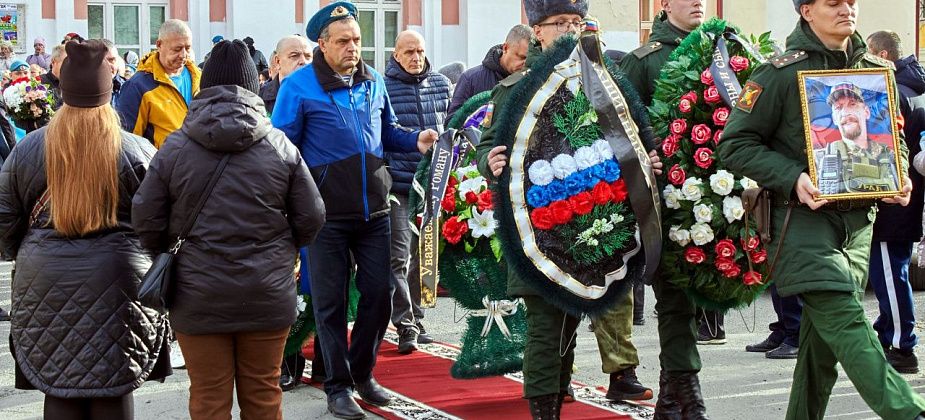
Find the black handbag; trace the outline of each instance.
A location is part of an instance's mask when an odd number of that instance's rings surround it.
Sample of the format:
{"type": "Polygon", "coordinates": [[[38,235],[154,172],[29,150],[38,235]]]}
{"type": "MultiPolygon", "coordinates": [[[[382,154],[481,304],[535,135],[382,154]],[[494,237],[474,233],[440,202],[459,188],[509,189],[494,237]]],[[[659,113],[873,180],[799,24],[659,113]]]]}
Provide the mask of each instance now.
{"type": "Polygon", "coordinates": [[[173,269],[176,256],[199,215],[203,206],[207,200],[230,158],[230,154],[226,154],[220,162],[211,177],[192,214],[183,229],[179,234],[175,242],[168,251],[160,253],[155,259],[143,278],[138,295],[139,301],[145,306],[162,311],[169,309],[172,292],[173,280],[173,269]]]}

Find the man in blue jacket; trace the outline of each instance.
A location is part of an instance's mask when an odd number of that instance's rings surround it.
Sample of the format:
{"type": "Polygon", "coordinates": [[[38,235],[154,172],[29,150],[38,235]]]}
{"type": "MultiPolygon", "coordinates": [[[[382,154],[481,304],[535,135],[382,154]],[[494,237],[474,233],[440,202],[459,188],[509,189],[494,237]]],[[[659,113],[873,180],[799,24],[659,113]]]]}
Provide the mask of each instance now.
{"type": "MultiPolygon", "coordinates": [[[[412,235],[409,223],[408,199],[412,181],[422,154],[416,151],[409,153],[386,153],[393,182],[391,191],[397,202],[393,202],[390,216],[392,233],[391,266],[395,288],[392,300],[393,307],[391,319],[399,334],[398,353],[408,354],[417,349],[417,343],[425,344],[433,341],[422,325],[424,314],[420,306],[421,290],[418,269],[417,247],[412,245],[412,235]]],[[[442,132],[451,95],[449,78],[434,71],[426,57],[424,37],[411,30],[400,33],[396,39],[394,54],[390,59],[385,72],[386,87],[397,118],[402,127],[420,130],[433,129],[442,132]]]]}
{"type": "Polygon", "coordinates": [[[391,398],[376,382],[372,375],[378,349],[391,315],[390,229],[388,196],[391,182],[383,157],[384,149],[397,152],[426,151],[438,137],[434,130],[411,132],[399,128],[389,100],[382,76],[360,59],[361,37],[356,8],[351,2],[339,1],[320,9],[307,25],[307,37],[320,45],[312,63],[287,77],[280,89],[272,119],[273,125],[283,131],[300,150],[319,188],[326,206],[326,223],[308,251],[314,312],[326,370],[325,391],[328,397],[328,410],[338,418],[362,418],[366,415],[352,397],[354,388],[365,402],[379,406],[389,405],[391,398]],[[356,284],[361,296],[349,347],[347,343],[346,294],[351,253],[357,262],[356,284]]]}

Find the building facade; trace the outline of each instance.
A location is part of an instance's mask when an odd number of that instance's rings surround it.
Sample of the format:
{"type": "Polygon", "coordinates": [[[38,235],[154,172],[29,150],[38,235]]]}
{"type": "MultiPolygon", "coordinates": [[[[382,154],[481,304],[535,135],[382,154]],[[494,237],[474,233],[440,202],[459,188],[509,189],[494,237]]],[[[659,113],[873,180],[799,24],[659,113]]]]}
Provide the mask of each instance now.
{"type": "MultiPolygon", "coordinates": [[[[306,21],[319,9],[332,0],[34,0],[0,1],[0,5],[18,5],[19,21],[20,53],[28,54],[34,37],[43,36],[52,44],[71,31],[85,36],[110,38],[123,51],[132,50],[142,54],[153,48],[159,26],[165,19],[176,18],[187,21],[192,29],[194,46],[197,56],[203,56],[211,47],[211,38],[216,35],[232,38],[253,37],[256,47],[269,56],[279,38],[292,34],[304,34],[306,21]]],[[[427,42],[431,62],[437,66],[456,61],[472,66],[480,63],[485,53],[491,46],[502,42],[510,26],[527,20],[520,0],[353,0],[359,10],[359,21],[364,37],[362,54],[365,60],[382,70],[393,49],[395,36],[402,30],[413,29],[423,34],[427,42]]],[[[630,51],[646,39],[653,18],[660,9],[660,0],[591,0],[590,13],[601,21],[602,37],[608,48],[630,51]]],[[[771,32],[782,43],[798,18],[788,1],[781,0],[707,0],[709,15],[725,18],[751,33],[771,32]]],[[[866,34],[882,29],[893,29],[902,37],[906,53],[911,54],[925,46],[925,0],[880,0],[874,8],[872,2],[861,3],[860,33],[866,34]]]]}

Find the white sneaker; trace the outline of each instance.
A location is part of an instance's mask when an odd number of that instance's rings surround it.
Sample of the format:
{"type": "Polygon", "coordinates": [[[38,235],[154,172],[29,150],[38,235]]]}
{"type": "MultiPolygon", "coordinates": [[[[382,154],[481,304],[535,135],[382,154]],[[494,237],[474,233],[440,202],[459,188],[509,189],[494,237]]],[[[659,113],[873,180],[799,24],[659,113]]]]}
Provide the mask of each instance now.
{"type": "Polygon", "coordinates": [[[185,360],[182,354],[178,341],[172,341],[170,344],[170,364],[173,369],[185,369],[185,360]]]}

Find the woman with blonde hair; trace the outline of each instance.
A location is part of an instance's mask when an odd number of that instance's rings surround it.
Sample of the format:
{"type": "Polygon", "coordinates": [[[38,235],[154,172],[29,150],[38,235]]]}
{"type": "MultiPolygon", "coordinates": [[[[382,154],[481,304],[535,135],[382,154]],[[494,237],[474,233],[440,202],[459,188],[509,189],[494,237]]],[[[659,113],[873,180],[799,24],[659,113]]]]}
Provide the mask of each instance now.
{"type": "Polygon", "coordinates": [[[11,348],[16,364],[16,388],[37,389],[45,394],[44,414],[46,419],[133,419],[132,392],[147,380],[162,379],[170,374],[166,335],[168,326],[164,315],[137,302],[137,292],[141,279],[150,265],[150,259],[142,250],[131,224],[131,200],[146,174],[148,164],[155,151],[146,139],[121,131],[117,114],[109,104],[112,88],[111,69],[104,59],[108,50],[100,41],[92,40],[85,43],[69,42],[60,83],[64,104],[48,125],[27,135],[13,151],[0,173],[0,247],[5,255],[17,260],[12,286],[11,348]]]}

